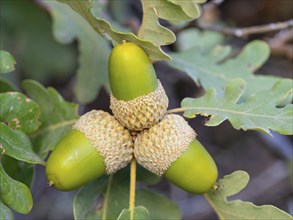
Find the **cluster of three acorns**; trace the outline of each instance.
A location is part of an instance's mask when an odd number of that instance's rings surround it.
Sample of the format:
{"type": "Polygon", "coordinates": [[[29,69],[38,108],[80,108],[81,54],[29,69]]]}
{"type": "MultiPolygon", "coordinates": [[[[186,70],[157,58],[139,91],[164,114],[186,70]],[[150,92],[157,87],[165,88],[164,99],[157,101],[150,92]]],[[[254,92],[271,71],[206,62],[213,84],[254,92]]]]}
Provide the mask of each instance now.
{"type": "Polygon", "coordinates": [[[109,60],[109,79],[112,93],[110,107],[114,115],[98,110],[93,110],[80,117],[71,130],[57,145],[47,161],[46,172],[49,183],[60,190],[66,191],[75,189],[96,178],[105,174],[112,174],[126,166],[134,156],[141,166],[158,175],[162,175],[171,182],[186,191],[197,194],[205,193],[214,185],[218,175],[217,168],[212,158],[202,145],[195,138],[196,134],[181,115],[167,114],[168,99],[163,88],[147,55],[139,46],[129,42],[123,42],[112,50],[109,60]]]}

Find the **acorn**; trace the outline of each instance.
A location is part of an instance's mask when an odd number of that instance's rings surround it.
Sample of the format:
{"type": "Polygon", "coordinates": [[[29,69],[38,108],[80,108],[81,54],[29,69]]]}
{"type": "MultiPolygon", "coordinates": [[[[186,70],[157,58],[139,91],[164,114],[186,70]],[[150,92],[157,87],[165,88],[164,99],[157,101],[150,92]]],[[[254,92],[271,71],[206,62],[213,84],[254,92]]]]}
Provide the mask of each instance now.
{"type": "Polygon", "coordinates": [[[215,184],[218,174],[217,167],[213,159],[203,146],[195,139],[196,135],[193,129],[187,123],[182,116],[171,114],[165,116],[160,122],[149,129],[138,133],[134,141],[134,155],[138,163],[150,171],[160,176],[163,176],[171,182],[186,191],[195,194],[201,194],[206,192],[215,184]]]}
{"type": "Polygon", "coordinates": [[[123,42],[115,47],[112,51],[109,60],[109,80],[112,93],[110,97],[110,107],[114,115],[123,126],[133,131],[140,131],[144,129],[149,128],[160,121],[166,113],[168,105],[168,98],[159,80],[158,80],[153,66],[144,50],[135,44],[130,42],[123,42]]]}
{"type": "Polygon", "coordinates": [[[93,110],[80,117],[71,130],[57,145],[49,157],[46,168],[46,173],[49,184],[62,191],[67,191],[75,189],[105,174],[112,174],[124,167],[130,162],[133,156],[133,143],[132,138],[128,131],[112,116],[109,113],[98,110],[93,110]]]}

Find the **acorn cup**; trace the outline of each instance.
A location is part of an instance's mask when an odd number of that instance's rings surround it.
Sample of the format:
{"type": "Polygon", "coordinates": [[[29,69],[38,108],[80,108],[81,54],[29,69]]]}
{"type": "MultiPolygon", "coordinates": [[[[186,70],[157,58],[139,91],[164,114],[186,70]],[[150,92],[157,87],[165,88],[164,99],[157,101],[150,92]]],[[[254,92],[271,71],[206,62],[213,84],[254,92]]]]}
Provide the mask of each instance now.
{"type": "Polygon", "coordinates": [[[182,116],[171,114],[165,116],[162,121],[152,127],[137,134],[137,136],[134,141],[134,154],[138,163],[152,172],[160,176],[162,175],[171,182],[186,191],[195,194],[201,194],[206,192],[215,184],[218,174],[216,165],[213,159],[205,149],[195,138],[196,134],[184,119],[182,116]]]}
{"type": "Polygon", "coordinates": [[[105,174],[112,174],[124,167],[130,162],[133,156],[133,142],[128,130],[124,129],[114,117],[107,113],[99,110],[93,110],[80,117],[73,127],[73,128],[57,145],[49,157],[46,168],[46,173],[49,184],[62,191],[67,191],[75,189],[105,174]]]}
{"type": "Polygon", "coordinates": [[[168,98],[160,82],[157,78],[153,66],[144,50],[135,44],[130,42],[123,42],[113,49],[109,59],[109,80],[112,93],[110,97],[110,107],[114,115],[122,125],[132,131],[140,131],[144,129],[149,128],[160,121],[166,113],[168,105],[168,98]]]}

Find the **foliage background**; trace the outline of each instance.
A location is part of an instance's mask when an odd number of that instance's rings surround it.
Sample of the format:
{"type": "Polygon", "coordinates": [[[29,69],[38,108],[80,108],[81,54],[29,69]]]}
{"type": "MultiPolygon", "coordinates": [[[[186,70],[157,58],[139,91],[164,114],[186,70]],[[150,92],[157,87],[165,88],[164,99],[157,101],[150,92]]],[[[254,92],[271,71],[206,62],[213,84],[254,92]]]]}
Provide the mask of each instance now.
{"type": "MultiPolygon", "coordinates": [[[[11,52],[17,61],[16,70],[11,74],[5,76],[19,86],[23,79],[36,79],[46,86],[51,86],[57,89],[66,100],[80,103],[79,113],[82,113],[94,108],[109,111],[109,98],[106,87],[99,88],[98,83],[108,83],[106,78],[99,82],[93,81],[95,90],[90,94],[83,90],[85,83],[75,73],[80,62],[78,53],[89,46],[84,42],[70,39],[70,36],[76,36],[69,27],[64,33],[60,32],[57,36],[58,43],[52,31],[57,24],[52,19],[59,14],[50,14],[45,8],[33,1],[9,1],[3,0],[1,4],[1,49],[11,52]],[[93,101],[88,102],[82,98],[92,96],[93,101]],[[59,44],[60,40],[68,44],[59,44]]],[[[265,204],[272,204],[288,212],[293,215],[292,182],[289,176],[292,158],[292,136],[284,136],[274,133],[274,140],[266,135],[252,131],[245,132],[236,130],[231,127],[230,123],[226,122],[216,127],[207,127],[203,126],[204,117],[198,117],[189,121],[192,126],[198,133],[198,137],[214,158],[219,168],[219,176],[221,177],[236,170],[246,170],[250,175],[251,181],[246,189],[236,196],[240,199],[251,201],[258,205],[265,204]]],[[[293,9],[292,0],[260,0],[256,1],[226,0],[213,12],[206,19],[217,19],[221,22],[241,27],[292,19],[293,9]]],[[[34,207],[29,215],[16,214],[16,219],[72,219],[72,202],[75,192],[62,193],[52,188],[46,187],[46,179],[44,175],[44,167],[37,166],[35,180],[32,189],[34,201],[34,207]]],[[[170,67],[164,62],[157,62],[155,66],[159,78],[165,88],[170,101],[169,108],[177,108],[183,98],[203,95],[203,89],[199,87],[185,74],[170,67]]],[[[148,187],[162,193],[177,202],[180,206],[185,219],[210,219],[216,216],[202,196],[196,196],[188,194],[164,180],[159,183],[148,187]]],[[[115,22],[122,24],[124,28],[134,30],[139,23],[142,15],[142,9],[139,1],[128,1],[130,6],[122,14],[121,4],[111,4],[104,12],[108,16],[112,16],[115,22]]],[[[273,53],[269,60],[259,71],[288,78],[292,78],[293,69],[292,64],[292,57],[273,53]]],[[[273,37],[273,34],[251,35],[245,39],[228,36],[224,38],[225,42],[234,47],[236,53],[248,42],[254,39],[265,39],[273,37]]],[[[164,47],[165,51],[170,52],[176,50],[177,44],[164,47]]],[[[86,56],[99,56],[95,50],[86,56]]],[[[95,66],[88,67],[89,69],[99,67],[98,58],[95,66]]],[[[182,30],[178,28],[174,33],[178,36],[182,30]]],[[[99,48],[105,48],[97,42],[90,43],[97,43],[99,48]]],[[[105,57],[108,49],[103,49],[105,57]]],[[[81,40],[83,36],[79,36],[81,40]]]]}

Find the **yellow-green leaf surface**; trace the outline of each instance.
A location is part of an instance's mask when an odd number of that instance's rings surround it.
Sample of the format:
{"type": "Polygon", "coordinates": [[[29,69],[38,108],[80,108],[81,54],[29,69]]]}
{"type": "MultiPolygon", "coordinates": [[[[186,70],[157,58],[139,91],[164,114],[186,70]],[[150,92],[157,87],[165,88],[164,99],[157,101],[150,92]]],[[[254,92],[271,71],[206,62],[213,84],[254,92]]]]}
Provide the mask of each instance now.
{"type": "Polygon", "coordinates": [[[93,27],[95,31],[102,35],[108,35],[112,40],[116,44],[120,43],[124,40],[132,42],[138,45],[144,49],[148,53],[150,60],[154,61],[161,60],[167,60],[171,58],[165,53],[162,50],[159,46],[149,41],[142,39],[138,37],[132,33],[128,33],[120,32],[114,29],[108,21],[95,16],[92,10],[93,6],[93,0],[81,1],[61,0],[57,0],[69,5],[70,7],[78,13],[93,27]]]}
{"type": "Polygon", "coordinates": [[[11,208],[20,213],[25,214],[29,213],[33,205],[33,201],[32,196],[28,187],[24,184],[15,180],[8,176],[0,163],[0,190],[1,198],[3,199],[4,203],[8,205],[11,208]]]}
{"type": "Polygon", "coordinates": [[[30,137],[36,152],[40,155],[41,158],[45,158],[49,151],[53,149],[62,137],[70,131],[72,126],[78,117],[76,104],[65,101],[59,93],[55,89],[50,87],[46,89],[39,83],[35,81],[31,80],[24,80],[22,84],[23,87],[30,97],[39,104],[41,115],[40,120],[42,124],[40,128],[34,133],[30,137]]]}
{"type": "Polygon", "coordinates": [[[6,51],[0,50],[0,74],[3,73],[8,73],[13,71],[14,69],[15,71],[15,66],[16,62],[12,55],[8,52],[6,51]]]}
{"type": "Polygon", "coordinates": [[[238,193],[246,186],[249,180],[249,176],[246,172],[242,171],[236,171],[230,175],[226,176],[218,182],[218,189],[214,190],[210,190],[205,196],[205,197],[212,207],[217,214],[220,220],[257,220],[293,220],[292,216],[281,210],[271,205],[267,205],[257,206],[252,203],[239,200],[228,201],[227,198],[228,197],[238,193]]]}
{"type": "Polygon", "coordinates": [[[73,39],[78,39],[79,61],[79,66],[78,66],[76,82],[74,86],[74,91],[78,100],[82,103],[89,103],[95,99],[101,87],[104,86],[108,89],[108,59],[111,49],[109,44],[103,37],[96,33],[86,20],[77,13],[71,9],[68,5],[57,2],[55,1],[47,0],[42,2],[50,13],[53,19],[53,33],[58,42],[65,44],[72,43],[73,39]]]}
{"type": "Polygon", "coordinates": [[[204,1],[192,0],[185,1],[173,0],[141,0],[143,8],[143,18],[141,26],[139,30],[138,36],[143,39],[148,40],[159,46],[163,45],[167,45],[175,42],[176,38],[175,34],[170,30],[160,24],[158,19],[161,18],[166,20],[173,21],[192,20],[196,18],[200,15],[200,11],[199,6],[195,3],[201,3],[204,1]]]}
{"type": "Polygon", "coordinates": [[[150,220],[150,214],[148,210],[144,207],[142,206],[138,206],[133,209],[133,218],[131,218],[131,213],[129,209],[126,209],[122,210],[122,211],[118,217],[117,220],[131,220],[129,219],[136,220],[150,220]]]}
{"type": "MultiPolygon", "coordinates": [[[[200,32],[192,29],[193,31],[189,30],[189,34],[183,38],[183,40],[196,42],[198,43],[192,43],[193,47],[189,49],[185,43],[184,46],[185,50],[174,53],[170,53],[173,59],[167,63],[180,71],[185,71],[198,85],[202,85],[205,90],[212,87],[220,94],[224,94],[225,87],[230,80],[238,78],[241,78],[246,81],[246,89],[244,95],[244,97],[248,96],[253,93],[270,89],[276,82],[283,78],[267,75],[254,75],[254,72],[263,65],[270,55],[270,51],[269,47],[265,42],[257,40],[248,43],[236,57],[230,58],[231,54],[231,47],[220,45],[223,43],[219,34],[215,34],[212,32],[200,32]]],[[[291,79],[284,79],[292,84],[293,82],[291,79]]],[[[182,41],[178,46],[182,45],[182,41]]]]}
{"type": "Polygon", "coordinates": [[[252,130],[257,130],[269,134],[271,130],[278,132],[278,133],[288,135],[293,134],[293,104],[288,104],[284,106],[279,105],[286,100],[292,100],[292,84],[288,81],[279,81],[271,88],[269,90],[257,92],[251,95],[245,100],[241,101],[241,97],[245,90],[245,82],[241,79],[235,79],[227,85],[224,95],[218,95],[214,88],[208,89],[202,97],[198,98],[186,98],[181,102],[182,107],[185,111],[184,116],[193,118],[197,115],[211,116],[206,125],[209,126],[217,126],[227,119],[235,129],[252,130]]]}

